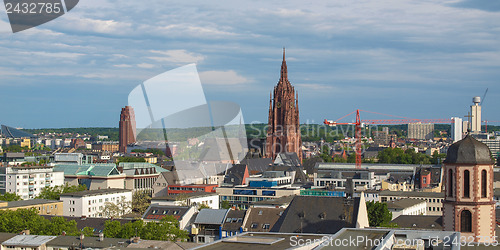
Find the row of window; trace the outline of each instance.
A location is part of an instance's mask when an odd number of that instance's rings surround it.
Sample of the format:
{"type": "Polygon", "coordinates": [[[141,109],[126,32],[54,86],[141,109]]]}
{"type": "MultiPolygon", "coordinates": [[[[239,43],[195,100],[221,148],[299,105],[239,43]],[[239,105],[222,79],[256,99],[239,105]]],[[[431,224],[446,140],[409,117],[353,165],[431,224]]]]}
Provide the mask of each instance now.
{"type": "MultiPolygon", "coordinates": [[[[468,170],[464,170],[463,173],[463,180],[462,197],[465,198],[470,198],[470,188],[471,184],[470,177],[470,171],[468,170]]],[[[487,186],[488,180],[488,175],[486,170],[482,170],[481,173],[481,180],[480,178],[481,186],[481,190],[480,190],[482,199],[487,197],[488,184],[487,186]]],[[[455,180],[454,176],[453,169],[449,169],[448,172],[448,194],[450,197],[454,197],[454,184],[455,180]]]]}

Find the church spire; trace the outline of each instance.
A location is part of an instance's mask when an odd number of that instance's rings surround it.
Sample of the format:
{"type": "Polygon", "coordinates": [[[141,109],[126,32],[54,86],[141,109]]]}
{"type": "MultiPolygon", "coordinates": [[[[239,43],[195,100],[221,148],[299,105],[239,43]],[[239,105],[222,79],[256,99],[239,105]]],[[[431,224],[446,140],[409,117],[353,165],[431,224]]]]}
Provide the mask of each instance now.
{"type": "Polygon", "coordinates": [[[288,80],[287,71],[287,67],[285,57],[285,47],[283,47],[283,59],[281,67],[281,71],[280,82],[287,82],[288,80]]]}

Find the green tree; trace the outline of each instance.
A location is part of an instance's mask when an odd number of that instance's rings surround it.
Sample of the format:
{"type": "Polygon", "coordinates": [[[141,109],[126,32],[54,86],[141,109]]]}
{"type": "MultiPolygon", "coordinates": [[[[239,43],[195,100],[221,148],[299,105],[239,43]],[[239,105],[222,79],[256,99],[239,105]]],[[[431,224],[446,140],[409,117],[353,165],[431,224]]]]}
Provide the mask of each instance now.
{"type": "Polygon", "coordinates": [[[140,231],[141,233],[143,226],[144,228],[144,222],[141,220],[137,220],[133,222],[128,222],[124,224],[121,228],[119,235],[120,238],[125,238],[129,239],[135,236],[140,236],[140,231]]]}
{"type": "Polygon", "coordinates": [[[151,203],[151,197],[148,192],[144,191],[138,191],[136,192],[135,192],[132,198],[132,212],[141,214],[142,215],[144,213],[151,203]]]}
{"type": "Polygon", "coordinates": [[[121,196],[119,200],[115,203],[111,202],[105,202],[104,206],[101,212],[104,216],[112,218],[119,218],[124,215],[130,212],[131,211],[132,203],[131,201],[127,201],[125,197],[126,196],[121,196]]]}
{"type": "Polygon", "coordinates": [[[141,238],[146,239],[152,240],[175,241],[181,240],[183,241],[187,239],[187,232],[179,228],[179,222],[174,217],[169,215],[164,217],[158,222],[150,222],[145,225],[142,229],[141,234],[141,238]]]}
{"type": "Polygon", "coordinates": [[[105,222],[105,227],[103,231],[104,236],[108,238],[118,238],[122,229],[122,226],[120,222],[115,220],[108,220],[106,221],[105,222]]]}
{"type": "Polygon", "coordinates": [[[95,232],[94,228],[90,227],[84,227],[81,232],[84,236],[89,237],[95,236],[94,235],[94,230],[95,232]]]}
{"type": "Polygon", "coordinates": [[[370,201],[366,203],[369,222],[370,227],[381,227],[388,226],[390,222],[392,219],[392,212],[389,211],[386,203],[383,203],[370,201]]]}
{"type": "Polygon", "coordinates": [[[14,193],[7,193],[3,194],[0,194],[0,200],[5,201],[18,201],[22,199],[20,196],[14,193]]]}
{"type": "Polygon", "coordinates": [[[211,208],[207,205],[205,204],[199,204],[198,206],[198,210],[207,209],[211,208]]]}
{"type": "Polygon", "coordinates": [[[52,187],[43,187],[40,193],[40,194],[35,198],[40,199],[59,200],[62,193],[69,193],[82,191],[87,190],[87,189],[86,185],[77,185],[79,186],[66,184],[64,185],[52,187]]]}
{"type": "Polygon", "coordinates": [[[118,163],[121,162],[146,162],[144,158],[132,157],[128,157],[128,156],[126,157],[119,157],[118,159],[118,163]]]}
{"type": "Polygon", "coordinates": [[[231,208],[231,206],[229,202],[230,201],[225,200],[223,201],[222,201],[220,205],[221,209],[227,209],[231,208]]]}

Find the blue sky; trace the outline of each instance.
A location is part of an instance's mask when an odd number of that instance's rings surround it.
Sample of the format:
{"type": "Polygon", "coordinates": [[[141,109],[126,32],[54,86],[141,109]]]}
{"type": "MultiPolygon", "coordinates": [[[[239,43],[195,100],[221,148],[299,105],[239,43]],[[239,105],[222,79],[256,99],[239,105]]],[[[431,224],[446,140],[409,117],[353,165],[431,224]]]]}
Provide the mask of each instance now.
{"type": "MultiPolygon", "coordinates": [[[[196,62],[207,100],[233,101],[241,105],[246,122],[256,121],[267,122],[269,94],[279,77],[282,47],[286,45],[289,78],[299,94],[301,122],[320,122],[325,118],[336,119],[358,108],[371,111],[415,118],[446,118],[466,115],[473,96],[481,96],[489,88],[483,109],[483,118],[500,121],[498,110],[500,103],[500,4],[489,0],[445,1],[349,1],[285,1],[146,1],[82,0],[75,8],[62,17],[30,30],[12,34],[4,8],[0,6],[0,103],[2,107],[0,123],[12,126],[30,128],[61,127],[117,127],[120,109],[127,104],[128,93],[137,85],[154,76],[183,65],[196,62]]],[[[362,119],[386,119],[390,117],[363,114],[362,119]]]]}

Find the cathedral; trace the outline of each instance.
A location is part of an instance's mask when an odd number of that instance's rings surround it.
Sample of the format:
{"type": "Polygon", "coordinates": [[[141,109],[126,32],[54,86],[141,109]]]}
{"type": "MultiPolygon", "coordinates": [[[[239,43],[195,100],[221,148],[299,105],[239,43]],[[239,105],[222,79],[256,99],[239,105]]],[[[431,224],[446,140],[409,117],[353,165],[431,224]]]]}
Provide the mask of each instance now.
{"type": "Polygon", "coordinates": [[[449,147],[446,159],[444,162],[443,174],[445,178],[445,199],[443,203],[443,228],[447,231],[457,231],[461,233],[461,241],[490,243],[495,241],[495,203],[493,199],[493,161],[490,156],[490,149],[485,145],[469,135],[463,139],[455,143],[449,147]]]}
{"type": "Polygon", "coordinates": [[[298,100],[298,94],[296,95],[294,88],[291,84],[288,79],[287,67],[285,57],[285,49],[283,49],[283,61],[282,61],[280,78],[278,82],[270,96],[269,113],[266,146],[266,157],[274,160],[279,153],[296,153],[301,162],[302,160],[302,144],[300,130],[298,100]]]}

